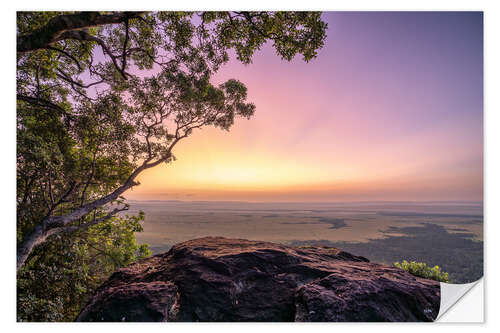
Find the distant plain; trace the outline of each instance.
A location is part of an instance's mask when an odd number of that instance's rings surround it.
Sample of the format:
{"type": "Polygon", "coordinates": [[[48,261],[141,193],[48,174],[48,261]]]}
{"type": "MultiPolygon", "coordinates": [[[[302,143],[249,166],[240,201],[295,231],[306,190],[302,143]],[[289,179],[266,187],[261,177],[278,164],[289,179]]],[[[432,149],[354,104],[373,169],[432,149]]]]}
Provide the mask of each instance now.
{"type": "Polygon", "coordinates": [[[371,202],[337,203],[279,203],[154,201],[130,201],[131,207],[127,214],[133,214],[141,210],[145,212],[144,232],[135,234],[139,243],[148,243],[154,254],[166,251],[174,244],[191,239],[209,236],[218,236],[275,242],[294,246],[311,245],[335,246],[374,261],[388,264],[405,259],[423,261],[430,265],[438,265],[449,272],[453,282],[462,283],[477,280],[483,273],[483,207],[481,202],[371,202]]]}

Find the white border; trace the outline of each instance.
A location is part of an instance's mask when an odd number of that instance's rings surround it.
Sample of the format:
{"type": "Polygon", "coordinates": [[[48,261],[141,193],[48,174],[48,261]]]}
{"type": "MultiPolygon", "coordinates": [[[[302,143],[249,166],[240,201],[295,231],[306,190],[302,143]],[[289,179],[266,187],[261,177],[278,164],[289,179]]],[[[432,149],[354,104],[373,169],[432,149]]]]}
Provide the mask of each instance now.
{"type": "MultiPolygon", "coordinates": [[[[3,216],[2,263],[1,283],[2,289],[2,298],[0,312],[5,331],[16,330],[22,331],[31,330],[57,332],[65,332],[69,329],[78,331],[119,329],[128,332],[135,332],[145,324],[100,324],[96,325],[80,324],[15,324],[15,271],[14,267],[15,237],[15,181],[15,90],[15,10],[48,10],[52,9],[77,10],[95,10],[118,9],[122,10],[145,9],[163,9],[167,10],[184,9],[257,9],[268,10],[277,9],[300,10],[432,10],[477,10],[484,11],[485,45],[485,231],[485,262],[488,262],[489,254],[499,253],[499,242],[495,239],[500,233],[500,219],[498,199],[500,160],[498,156],[500,139],[500,106],[498,100],[500,81],[499,61],[500,19],[498,1],[468,1],[422,0],[416,1],[387,0],[341,1],[268,1],[256,0],[243,3],[228,0],[194,1],[154,1],[146,0],[130,2],[108,2],[93,0],[74,2],[61,0],[55,1],[2,1],[1,20],[3,31],[2,45],[2,90],[1,126],[3,162],[1,166],[2,184],[1,199],[3,216]]],[[[499,266],[492,255],[492,264],[485,267],[486,285],[486,325],[428,324],[365,324],[361,323],[349,324],[248,324],[173,324],[168,325],[148,324],[143,328],[149,331],[181,330],[229,332],[252,332],[266,330],[287,329],[290,333],[310,329],[327,332],[338,329],[351,328],[358,330],[413,331],[451,329],[455,332],[468,331],[498,326],[498,307],[491,303],[498,298],[498,283],[488,283],[488,281],[500,281],[498,277],[499,266]]],[[[470,307],[479,305],[470,303],[470,307]]]]}
{"type": "Polygon", "coordinates": [[[443,323],[482,323],[484,320],[484,280],[481,279],[476,282],[468,284],[456,285],[444,283],[441,283],[441,307],[436,321],[443,323]],[[448,291],[448,297],[446,297],[446,291],[448,291]]]}

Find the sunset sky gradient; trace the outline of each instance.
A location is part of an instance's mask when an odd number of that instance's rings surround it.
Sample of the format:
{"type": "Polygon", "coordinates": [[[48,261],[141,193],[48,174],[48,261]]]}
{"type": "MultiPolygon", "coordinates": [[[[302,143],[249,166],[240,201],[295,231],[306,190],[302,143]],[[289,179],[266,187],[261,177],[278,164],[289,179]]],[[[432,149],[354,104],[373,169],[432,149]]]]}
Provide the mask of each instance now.
{"type": "Polygon", "coordinates": [[[231,78],[238,79],[248,87],[249,99],[258,107],[251,120],[237,119],[230,132],[209,128],[196,131],[191,137],[178,144],[174,151],[177,161],[148,170],[139,177],[141,185],[126,193],[126,198],[140,200],[207,200],[286,201],[463,200],[483,201],[483,17],[481,12],[428,12],[399,13],[367,12],[363,13],[331,12],[322,15],[328,24],[327,39],[317,58],[306,64],[298,57],[291,62],[281,61],[269,44],[255,54],[252,64],[246,66],[233,59],[218,72],[213,82],[219,83],[231,78]]]}

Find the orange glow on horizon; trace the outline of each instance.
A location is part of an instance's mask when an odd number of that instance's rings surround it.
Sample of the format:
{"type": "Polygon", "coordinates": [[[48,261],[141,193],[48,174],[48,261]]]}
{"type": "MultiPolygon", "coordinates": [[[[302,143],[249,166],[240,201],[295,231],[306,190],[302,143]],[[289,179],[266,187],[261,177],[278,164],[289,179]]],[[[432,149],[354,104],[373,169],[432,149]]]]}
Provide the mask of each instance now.
{"type": "MultiPolygon", "coordinates": [[[[483,200],[483,182],[482,49],[477,38],[469,38],[474,45],[465,47],[462,34],[458,29],[407,30],[418,26],[394,20],[403,29],[391,29],[384,17],[392,14],[380,14],[382,18],[362,20],[338,13],[325,16],[329,23],[326,43],[317,58],[306,64],[298,59],[288,62],[279,59],[269,44],[257,53],[248,67],[234,60],[222,67],[214,79],[215,84],[235,77],[248,87],[248,99],[257,106],[256,114],[249,120],[237,119],[229,132],[213,128],[198,130],[174,148],[177,161],[148,170],[139,176],[140,185],[125,194],[128,199],[167,200],[315,201],[371,200],[483,200]]],[[[474,33],[482,37],[482,30],[474,26],[474,33]]]]}

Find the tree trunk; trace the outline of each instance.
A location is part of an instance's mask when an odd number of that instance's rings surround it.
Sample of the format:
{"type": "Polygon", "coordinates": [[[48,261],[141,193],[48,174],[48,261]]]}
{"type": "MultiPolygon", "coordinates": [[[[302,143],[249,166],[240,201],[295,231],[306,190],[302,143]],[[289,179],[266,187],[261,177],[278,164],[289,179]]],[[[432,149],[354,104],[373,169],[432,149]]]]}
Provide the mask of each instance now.
{"type": "MultiPolygon", "coordinates": [[[[138,168],[134,171],[125,183],[114,191],[106,196],[82,206],[76,209],[67,215],[59,216],[50,216],[44,219],[41,223],[37,224],[29,235],[17,246],[17,270],[22,267],[32,251],[36,246],[44,242],[49,235],[51,230],[59,227],[61,231],[71,223],[86,215],[95,209],[103,206],[115,200],[126,191],[132,187],[138,185],[134,180],[141,172],[157,165],[165,161],[171,156],[169,151],[167,155],[151,163],[145,162],[138,168]]],[[[170,148],[173,148],[173,144],[170,148]]],[[[82,227],[86,227],[84,224],[82,227]]]]}
{"type": "Polygon", "coordinates": [[[42,224],[37,224],[29,235],[22,243],[17,249],[17,271],[22,266],[23,266],[25,262],[34,248],[39,244],[45,241],[44,228],[42,224]]]}

